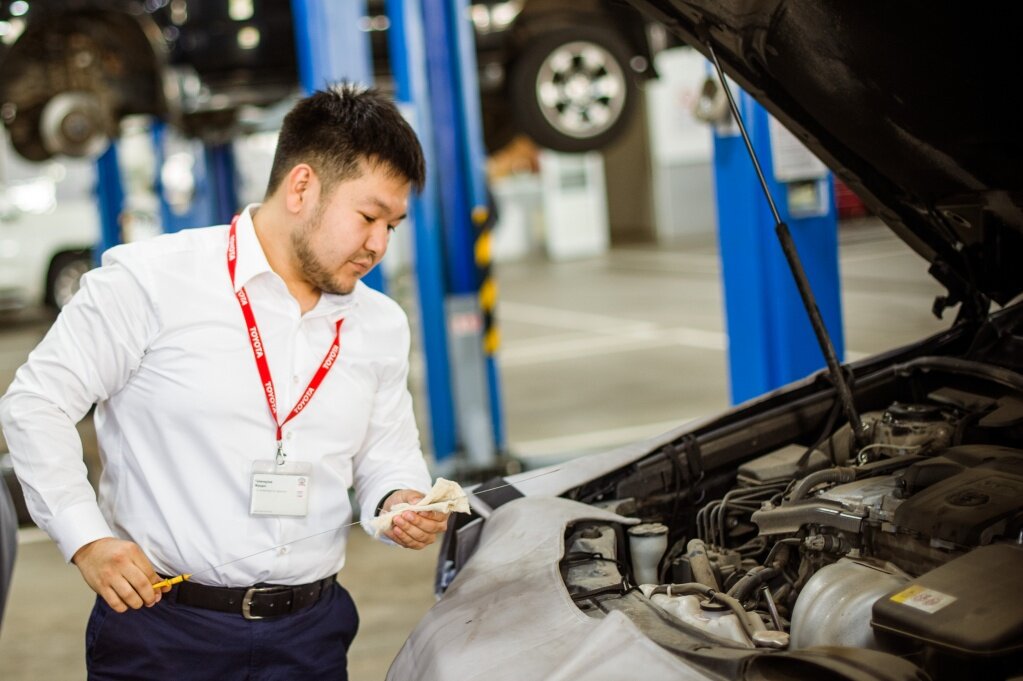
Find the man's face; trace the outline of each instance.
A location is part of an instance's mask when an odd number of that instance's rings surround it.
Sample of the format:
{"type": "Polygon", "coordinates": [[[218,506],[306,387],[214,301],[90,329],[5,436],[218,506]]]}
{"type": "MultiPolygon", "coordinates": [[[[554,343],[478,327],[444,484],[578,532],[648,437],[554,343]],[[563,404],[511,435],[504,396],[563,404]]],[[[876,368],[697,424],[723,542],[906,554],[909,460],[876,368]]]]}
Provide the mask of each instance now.
{"type": "Polygon", "coordinates": [[[406,216],[410,182],[389,172],[386,166],[363,164],[363,173],[360,177],[338,183],[328,194],[320,196],[311,218],[292,234],[291,240],[294,256],[306,281],[323,292],[335,294],[348,294],[353,290],[357,281],[376,265],[386,252],[390,232],[406,216]]]}

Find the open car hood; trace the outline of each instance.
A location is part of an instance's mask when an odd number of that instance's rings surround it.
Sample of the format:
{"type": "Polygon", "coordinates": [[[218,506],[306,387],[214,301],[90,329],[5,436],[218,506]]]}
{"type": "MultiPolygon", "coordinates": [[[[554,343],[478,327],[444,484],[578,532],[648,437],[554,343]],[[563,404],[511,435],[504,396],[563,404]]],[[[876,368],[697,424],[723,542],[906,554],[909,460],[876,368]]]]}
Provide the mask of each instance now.
{"type": "Polygon", "coordinates": [[[812,2],[808,0],[630,0],[708,57],[710,43],[727,74],[785,124],[909,245],[932,264],[931,273],[949,289],[951,304],[964,300],[983,312],[989,299],[1005,305],[1023,290],[1023,131],[1017,111],[1007,104],[1015,79],[1010,67],[1019,63],[1017,31],[1021,12],[1016,6],[999,4],[998,11],[963,3],[927,0],[899,2],[812,2]]]}

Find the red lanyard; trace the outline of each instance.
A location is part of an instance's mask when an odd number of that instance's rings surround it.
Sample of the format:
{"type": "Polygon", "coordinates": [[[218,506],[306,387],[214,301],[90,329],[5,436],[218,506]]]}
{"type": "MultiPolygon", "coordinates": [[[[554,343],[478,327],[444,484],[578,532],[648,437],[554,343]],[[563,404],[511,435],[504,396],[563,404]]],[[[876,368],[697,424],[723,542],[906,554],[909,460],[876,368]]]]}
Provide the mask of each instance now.
{"type": "MultiPolygon", "coordinates": [[[[340,351],[340,331],[343,319],[337,320],[335,337],[320,366],[312,378],[308,386],[291,411],[283,421],[279,420],[275,391],[264,348],[255,318],[244,287],[235,292],[249,331],[248,336],[263,386],[265,396],[273,419],[276,425],[277,456],[276,460],[279,465],[284,461],[282,434],[284,425],[306,408],[323,380],[336,361],[340,351]]],[[[227,263],[232,285],[234,289],[237,255],[237,242],[236,227],[239,216],[235,216],[230,227],[227,255],[227,263]]]]}

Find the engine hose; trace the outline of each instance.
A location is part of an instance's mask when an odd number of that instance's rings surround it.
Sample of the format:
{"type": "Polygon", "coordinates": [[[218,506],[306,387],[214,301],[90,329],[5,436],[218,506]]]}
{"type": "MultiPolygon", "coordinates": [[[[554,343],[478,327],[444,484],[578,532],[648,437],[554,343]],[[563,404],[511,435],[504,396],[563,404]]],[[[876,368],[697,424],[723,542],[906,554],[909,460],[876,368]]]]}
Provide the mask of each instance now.
{"type": "Polygon", "coordinates": [[[728,594],[743,603],[750,599],[755,591],[760,587],[781,574],[789,560],[790,551],[789,544],[784,542],[800,541],[787,539],[778,542],[768,555],[764,565],[755,567],[750,570],[728,590],[728,594]]]}
{"type": "Polygon", "coordinates": [[[948,357],[925,356],[900,364],[890,367],[890,371],[896,375],[908,374],[914,372],[945,371],[961,375],[972,376],[988,380],[1019,391],[1023,391],[1023,375],[1010,370],[975,361],[948,357]]]}
{"type": "Polygon", "coordinates": [[[701,595],[725,605],[735,614],[741,627],[752,645],[757,646],[754,638],[755,632],[765,630],[764,624],[757,615],[747,612],[739,601],[726,594],[699,583],[657,585],[649,595],[664,594],[668,596],[695,595],[701,595]]]}
{"type": "Polygon", "coordinates": [[[780,570],[775,567],[768,567],[760,566],[752,569],[731,587],[728,591],[728,595],[734,598],[741,603],[745,603],[760,586],[774,578],[780,574],[780,570]]]}
{"type": "Polygon", "coordinates": [[[689,560],[690,568],[693,578],[696,582],[716,591],[720,590],[716,577],[711,567],[704,542],[700,539],[694,538],[688,542],[686,556],[689,560]]]}
{"type": "Polygon", "coordinates": [[[803,478],[797,483],[792,492],[788,503],[792,503],[805,498],[812,488],[820,484],[833,482],[838,483],[846,483],[855,481],[856,469],[849,467],[836,467],[815,472],[803,478]]]}

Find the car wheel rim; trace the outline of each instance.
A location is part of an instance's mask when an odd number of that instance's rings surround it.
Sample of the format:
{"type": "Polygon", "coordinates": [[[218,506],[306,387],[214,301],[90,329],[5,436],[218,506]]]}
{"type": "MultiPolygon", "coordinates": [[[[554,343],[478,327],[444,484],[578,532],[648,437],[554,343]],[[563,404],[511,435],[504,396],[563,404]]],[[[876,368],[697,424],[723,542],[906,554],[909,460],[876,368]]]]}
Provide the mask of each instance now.
{"type": "Polygon", "coordinates": [[[55,276],[53,286],[53,299],[58,309],[65,306],[79,289],[82,276],[91,268],[91,264],[85,260],[77,260],[61,268],[55,276]]]}
{"type": "Polygon", "coordinates": [[[626,75],[614,55],[601,46],[591,42],[577,41],[562,45],[552,51],[539,67],[536,83],[537,102],[546,121],[561,134],[577,138],[590,138],[604,133],[617,122],[625,105],[626,89],[626,75]]]}

